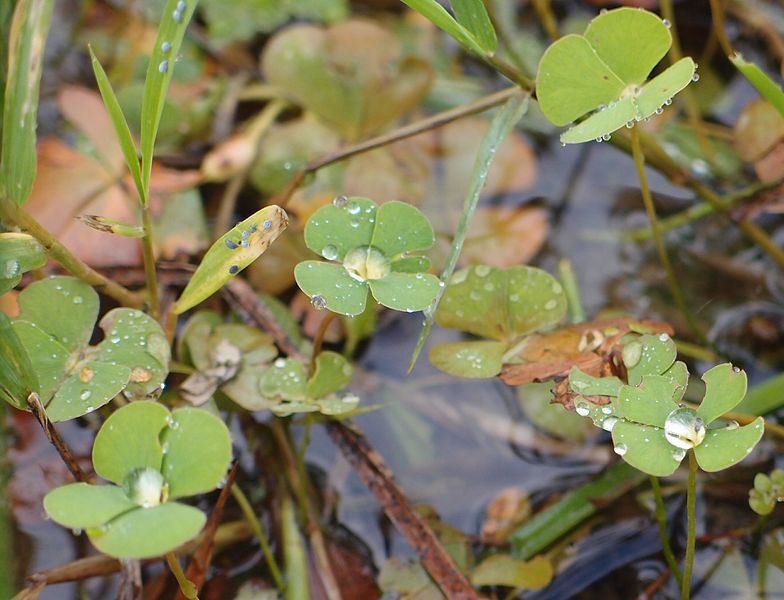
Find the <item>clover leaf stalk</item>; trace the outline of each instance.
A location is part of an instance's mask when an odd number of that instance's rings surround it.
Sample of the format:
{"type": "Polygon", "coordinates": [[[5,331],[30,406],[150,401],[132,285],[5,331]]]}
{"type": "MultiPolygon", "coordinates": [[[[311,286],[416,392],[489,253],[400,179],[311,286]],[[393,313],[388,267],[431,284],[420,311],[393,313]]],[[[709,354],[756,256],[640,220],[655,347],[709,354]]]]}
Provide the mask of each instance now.
{"type": "Polygon", "coordinates": [[[676,305],[687,321],[691,330],[700,341],[704,343],[704,335],[695,320],[691,312],[686,305],[683,295],[676,277],[659,226],[658,219],[645,172],[645,158],[642,152],[640,142],[639,126],[636,122],[630,130],[632,153],[641,187],[641,192],[646,212],[651,225],[651,229],[660,261],[665,270],[671,293],[676,305]]]}

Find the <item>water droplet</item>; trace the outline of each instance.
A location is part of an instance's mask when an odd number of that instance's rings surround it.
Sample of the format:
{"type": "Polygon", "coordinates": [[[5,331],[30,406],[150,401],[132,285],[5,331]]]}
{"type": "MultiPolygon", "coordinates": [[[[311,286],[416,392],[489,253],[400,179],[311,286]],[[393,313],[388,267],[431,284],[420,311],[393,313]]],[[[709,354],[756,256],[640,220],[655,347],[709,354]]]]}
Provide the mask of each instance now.
{"type": "Polygon", "coordinates": [[[344,207],[347,203],[348,202],[348,198],[344,195],[340,195],[336,197],[335,197],[332,202],[335,207],[340,208],[344,207]]]}
{"type": "Polygon", "coordinates": [[[19,273],[20,269],[20,264],[18,260],[14,259],[10,259],[6,261],[4,271],[6,278],[10,278],[15,276],[19,273]]]}
{"type": "Polygon", "coordinates": [[[474,269],[474,271],[478,277],[486,277],[490,272],[492,268],[488,265],[483,264],[477,265],[474,269]]]}
{"type": "Polygon", "coordinates": [[[733,430],[737,429],[739,428],[739,424],[738,422],[734,420],[729,420],[726,425],[726,429],[733,430]]]}
{"type": "Polygon", "coordinates": [[[355,229],[359,227],[360,224],[358,220],[356,219],[352,219],[350,223],[350,226],[355,229]]]}
{"type": "Polygon", "coordinates": [[[615,445],[613,449],[615,453],[619,455],[619,456],[623,456],[627,453],[628,449],[627,445],[623,443],[622,443],[615,445]]]}
{"type": "Polygon", "coordinates": [[[186,4],[185,0],[179,0],[176,6],[176,10],[181,11],[179,12],[184,12],[185,8],[186,8],[186,4]]]}
{"type": "Polygon", "coordinates": [[[601,408],[601,412],[606,415],[608,415],[612,414],[612,409],[610,406],[606,406],[606,405],[601,408]]]}
{"type": "Polygon", "coordinates": [[[358,214],[361,210],[361,209],[360,205],[356,202],[352,201],[348,203],[347,208],[348,213],[354,215],[358,214]]]}
{"type": "Polygon", "coordinates": [[[269,220],[265,220],[262,225],[265,231],[270,229],[272,225],[272,222],[269,220]]]}
{"type": "Polygon", "coordinates": [[[235,242],[234,242],[229,239],[225,239],[225,245],[226,245],[228,249],[233,250],[239,247],[238,246],[235,242]]]}
{"type": "Polygon", "coordinates": [[[622,351],[622,359],[626,368],[632,368],[638,364],[642,356],[642,345],[638,340],[625,345],[622,351]]]}
{"type": "Polygon", "coordinates": [[[317,310],[321,310],[325,309],[327,305],[327,301],[323,296],[316,294],[311,299],[311,303],[313,307],[317,310]]]}
{"type": "Polygon", "coordinates": [[[249,238],[251,232],[248,230],[244,230],[241,232],[241,236],[243,240],[245,240],[249,238]]]}
{"type": "Polygon", "coordinates": [[[241,242],[241,246],[245,248],[248,248],[249,246],[249,240],[245,239],[244,238],[241,242]]]}
{"type": "Polygon", "coordinates": [[[610,141],[611,137],[612,136],[608,133],[609,134],[604,134],[602,137],[602,141],[610,141]]]}
{"type": "Polygon", "coordinates": [[[611,432],[618,421],[618,418],[614,416],[609,416],[602,420],[601,425],[602,429],[606,431],[611,432]]]}
{"type": "Polygon", "coordinates": [[[228,270],[228,272],[232,275],[238,273],[239,269],[240,268],[236,265],[231,265],[228,270]]]}
{"type": "Polygon", "coordinates": [[[121,338],[119,336],[115,336],[109,339],[112,344],[116,344],[120,342],[121,338]]]}
{"type": "Polygon", "coordinates": [[[665,27],[669,29],[672,25],[671,22],[667,19],[662,19],[662,22],[665,27]]]}
{"type": "Polygon", "coordinates": [[[735,374],[736,372],[736,374],[741,372],[741,370],[739,367],[735,366],[734,365],[732,369],[735,374]]]}
{"type": "Polygon", "coordinates": [[[585,417],[590,414],[590,407],[586,401],[582,400],[575,403],[575,412],[579,415],[585,417]]]}
{"type": "Polygon", "coordinates": [[[182,12],[175,9],[172,13],[172,17],[175,22],[180,23],[182,20],[182,12]]]}
{"type": "Polygon", "coordinates": [[[700,77],[699,74],[695,72],[692,76],[691,80],[693,81],[691,82],[698,82],[700,77]]]}
{"type": "Polygon", "coordinates": [[[547,310],[552,310],[556,308],[558,303],[555,299],[552,299],[547,301],[544,305],[544,309],[547,310]]]}
{"type": "Polygon", "coordinates": [[[170,42],[166,41],[163,41],[161,45],[161,52],[166,53],[170,52],[170,51],[172,47],[170,42]]]}
{"type": "Polygon", "coordinates": [[[674,446],[686,450],[696,447],[703,442],[706,432],[704,421],[697,415],[695,411],[687,407],[683,407],[673,410],[667,417],[664,424],[664,431],[667,441],[674,446]]]}
{"type": "Polygon", "coordinates": [[[625,126],[627,127],[625,128],[631,129],[634,125],[634,121],[632,120],[629,121],[628,120],[625,126]]]}
{"type": "Polygon", "coordinates": [[[275,360],[273,364],[277,368],[282,368],[286,366],[286,359],[285,359],[281,357],[275,360]]]}
{"type": "Polygon", "coordinates": [[[91,391],[89,390],[85,390],[80,394],[80,398],[81,400],[85,400],[89,399],[91,395],[91,391]]]}
{"type": "Polygon", "coordinates": [[[160,73],[166,73],[168,70],[169,63],[168,59],[165,59],[159,64],[158,69],[160,73]]]}
{"type": "Polygon", "coordinates": [[[671,97],[668,97],[664,102],[664,104],[668,106],[672,104],[673,101],[671,97]]]}
{"type": "Polygon", "coordinates": [[[680,448],[676,448],[672,451],[671,455],[673,459],[679,462],[683,460],[686,454],[686,450],[680,448]]]}
{"type": "Polygon", "coordinates": [[[666,333],[661,333],[658,338],[661,342],[666,342],[670,340],[670,336],[666,333]]]}

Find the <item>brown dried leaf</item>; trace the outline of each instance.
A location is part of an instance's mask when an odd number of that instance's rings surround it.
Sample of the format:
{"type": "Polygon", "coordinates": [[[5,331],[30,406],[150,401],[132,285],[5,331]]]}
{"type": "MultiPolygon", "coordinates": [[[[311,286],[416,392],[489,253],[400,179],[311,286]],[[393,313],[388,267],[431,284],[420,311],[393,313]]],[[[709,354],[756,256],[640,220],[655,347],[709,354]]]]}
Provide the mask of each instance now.
{"type": "MultiPolygon", "coordinates": [[[[609,364],[613,350],[617,347],[623,336],[642,327],[654,333],[664,332],[673,335],[673,330],[668,323],[633,319],[629,317],[613,317],[565,327],[548,333],[531,335],[526,338],[518,354],[519,364],[505,364],[499,378],[509,385],[518,385],[567,376],[572,366],[577,366],[584,371],[595,376],[601,376],[609,364]]],[[[556,397],[555,401],[568,404],[570,398],[563,398],[564,403],[556,397]]]]}
{"type": "Polygon", "coordinates": [[[500,206],[487,206],[478,208],[471,223],[468,235],[460,257],[460,265],[466,265],[482,263],[500,267],[508,267],[527,263],[540,249],[546,240],[549,228],[546,211],[540,207],[528,206],[515,208],[500,206]]]}

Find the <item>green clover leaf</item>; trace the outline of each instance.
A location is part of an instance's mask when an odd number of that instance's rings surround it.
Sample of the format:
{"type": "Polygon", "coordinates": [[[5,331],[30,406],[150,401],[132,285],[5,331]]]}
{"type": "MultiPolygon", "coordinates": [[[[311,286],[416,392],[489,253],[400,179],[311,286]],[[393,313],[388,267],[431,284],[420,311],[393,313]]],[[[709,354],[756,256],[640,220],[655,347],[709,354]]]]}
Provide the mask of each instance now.
{"type": "Polygon", "coordinates": [[[660,18],[651,12],[625,7],[604,12],[592,20],[583,35],[570,34],[563,37],[550,46],[541,58],[537,75],[537,98],[546,117],[556,125],[565,125],[592,111],[597,111],[561,136],[562,143],[577,143],[604,138],[624,125],[631,127],[634,123],[661,111],[672,98],[692,81],[696,66],[691,58],[683,58],[646,83],[651,71],[667,52],[673,42],[670,31],[660,18]]]}
{"type": "Polygon", "coordinates": [[[178,498],[204,493],[216,488],[224,478],[231,459],[231,439],[227,427],[220,419],[205,411],[193,408],[181,408],[171,412],[160,403],[139,401],[127,405],[114,412],[106,421],[97,435],[93,449],[93,461],[96,473],[113,484],[99,485],[79,483],[62,486],[48,493],[44,499],[44,508],[52,519],[65,527],[84,529],[97,550],[118,558],[145,558],[163,555],[196,536],[207,520],[199,509],[172,501],[178,498]]]}
{"type": "Polygon", "coordinates": [[[485,265],[478,265],[454,272],[436,312],[436,322],[443,327],[460,330],[489,340],[452,342],[437,344],[431,349],[429,359],[436,367],[452,375],[469,378],[484,378],[496,376],[503,366],[506,353],[517,345],[525,336],[557,324],[563,319],[566,311],[566,300],[561,285],[545,271],[525,266],[502,269],[485,265]]]}
{"type": "Polygon", "coordinates": [[[355,409],[359,401],[358,397],[351,393],[340,396],[335,394],[351,381],[353,370],[350,363],[342,356],[334,352],[326,351],[320,353],[316,359],[313,375],[308,379],[306,365],[300,360],[294,359],[278,358],[273,364],[260,378],[259,387],[261,394],[275,404],[270,408],[277,416],[288,416],[295,413],[312,412],[319,412],[325,415],[343,415],[355,409]]]}
{"type": "Polygon", "coordinates": [[[34,391],[38,393],[50,419],[55,422],[68,420],[83,415],[105,404],[121,392],[129,398],[143,397],[157,392],[168,373],[170,350],[163,331],[155,320],[138,310],[126,308],[116,308],[108,312],[98,323],[106,336],[97,346],[89,346],[99,308],[98,296],[90,286],[72,277],[58,276],[33,283],[19,294],[20,315],[13,320],[13,330],[25,349],[37,375],[38,385],[34,391]]]}
{"type": "Polygon", "coordinates": [[[197,370],[180,385],[179,393],[186,401],[198,406],[209,400],[218,391],[243,408],[254,411],[269,408],[273,404],[261,395],[258,388],[260,375],[269,368],[270,363],[278,354],[270,336],[260,330],[237,323],[224,323],[220,314],[210,311],[200,311],[189,319],[178,342],[178,353],[180,360],[193,365],[197,370]]]}
{"type": "Polygon", "coordinates": [[[381,304],[394,310],[409,312],[423,310],[431,304],[439,292],[440,284],[438,277],[423,272],[429,267],[429,260],[420,256],[408,256],[409,252],[428,250],[434,243],[433,229],[426,217],[417,208],[402,202],[392,201],[378,206],[369,199],[357,197],[348,198],[341,196],[331,204],[321,208],[312,215],[305,228],[305,242],[309,248],[327,260],[337,262],[303,261],[295,267],[295,278],[302,291],[310,297],[314,306],[349,316],[359,315],[365,310],[368,292],[381,304]]]}
{"type": "Polygon", "coordinates": [[[712,368],[702,376],[707,390],[698,408],[694,410],[680,403],[688,382],[688,372],[684,363],[675,360],[675,344],[665,333],[657,336],[645,335],[626,344],[621,355],[627,368],[629,384],[624,386],[617,377],[594,378],[573,367],[569,377],[570,387],[578,396],[574,399],[576,413],[592,418],[595,424],[611,432],[615,450],[627,463],[644,472],[656,476],[668,476],[677,469],[689,449],[693,449],[699,466],[708,473],[724,469],[739,462],[748,455],[761,438],[765,425],[761,417],[742,427],[733,421],[723,425],[716,422],[722,415],[736,407],[746,394],[746,374],[727,362],[712,368]],[[586,396],[605,396],[609,403],[602,405],[587,401],[586,396]]]}

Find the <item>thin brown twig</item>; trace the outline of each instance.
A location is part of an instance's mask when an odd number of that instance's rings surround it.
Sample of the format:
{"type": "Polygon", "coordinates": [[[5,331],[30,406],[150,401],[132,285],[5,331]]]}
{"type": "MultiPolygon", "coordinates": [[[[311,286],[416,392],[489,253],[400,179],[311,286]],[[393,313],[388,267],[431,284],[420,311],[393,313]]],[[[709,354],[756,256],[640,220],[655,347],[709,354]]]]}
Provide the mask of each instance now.
{"type": "Polygon", "coordinates": [[[48,440],[52,444],[71,473],[78,482],[90,482],[94,479],[85,474],[63,439],[59,434],[46,414],[45,409],[37,393],[31,393],[26,400],[33,415],[41,426],[48,440]]]}
{"type": "Polygon", "coordinates": [[[442,126],[463,117],[483,112],[506,101],[521,89],[517,86],[513,86],[484,97],[472,103],[445,111],[427,118],[359,143],[339,149],[323,157],[310,162],[299,170],[293,177],[287,186],[271,203],[285,207],[306,176],[324,167],[368,151],[442,126]]]}

